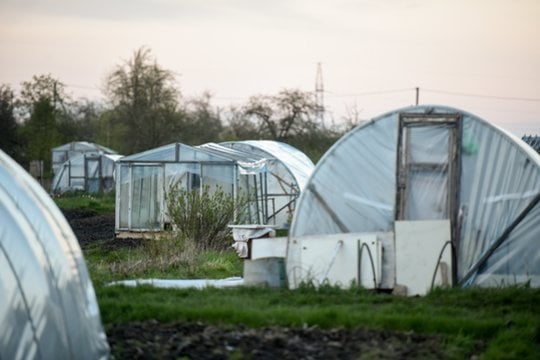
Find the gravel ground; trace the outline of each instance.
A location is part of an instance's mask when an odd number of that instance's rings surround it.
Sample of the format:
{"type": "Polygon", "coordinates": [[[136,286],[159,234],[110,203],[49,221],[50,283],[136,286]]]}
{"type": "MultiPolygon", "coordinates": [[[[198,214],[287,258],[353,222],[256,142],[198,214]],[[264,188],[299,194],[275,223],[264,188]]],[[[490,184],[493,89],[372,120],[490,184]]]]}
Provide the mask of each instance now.
{"type": "MultiPolygon", "coordinates": [[[[339,328],[333,329],[323,329],[316,327],[295,328],[271,327],[255,329],[238,326],[214,326],[197,323],[160,323],[156,321],[111,324],[106,331],[113,359],[282,359],[443,359],[447,357],[442,351],[443,340],[436,336],[423,336],[412,333],[339,328]]],[[[112,248],[140,246],[141,239],[114,239],[114,214],[100,215],[91,211],[71,210],[64,210],[64,214],[71,225],[83,249],[95,240],[110,240],[106,243],[112,248]]]]}

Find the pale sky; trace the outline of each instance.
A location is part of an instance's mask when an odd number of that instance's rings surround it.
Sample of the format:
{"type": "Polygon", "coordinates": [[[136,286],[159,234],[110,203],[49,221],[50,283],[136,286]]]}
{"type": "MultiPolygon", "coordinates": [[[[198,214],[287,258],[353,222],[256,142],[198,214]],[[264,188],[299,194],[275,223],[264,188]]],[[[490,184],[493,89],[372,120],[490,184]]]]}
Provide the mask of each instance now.
{"type": "Polygon", "coordinates": [[[471,112],[516,134],[540,134],[540,0],[148,0],[0,0],[0,83],[6,83],[18,89],[21,82],[30,80],[33,75],[50,74],[65,83],[69,92],[76,98],[100,99],[104,78],[116,65],[130,58],[135,50],[143,46],[149,47],[160,65],[176,73],[179,86],[185,97],[197,96],[208,90],[214,95],[214,104],[221,107],[244,103],[250,96],[260,94],[272,95],[285,88],[298,88],[305,91],[314,91],[317,62],[322,63],[326,107],[335,122],[340,122],[347,113],[357,109],[364,120],[394,109],[414,104],[416,87],[420,87],[420,103],[448,105],[471,112]]]}

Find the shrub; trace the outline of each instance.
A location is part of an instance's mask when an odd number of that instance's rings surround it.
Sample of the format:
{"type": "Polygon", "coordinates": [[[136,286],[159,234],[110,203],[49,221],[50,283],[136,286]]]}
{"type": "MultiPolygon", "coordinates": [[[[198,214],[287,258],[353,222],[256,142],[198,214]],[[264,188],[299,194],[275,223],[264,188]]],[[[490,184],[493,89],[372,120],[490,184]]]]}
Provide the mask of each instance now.
{"type": "Polygon", "coordinates": [[[238,221],[242,221],[244,210],[247,203],[241,196],[235,199],[233,195],[225,192],[219,186],[211,188],[206,186],[201,189],[186,190],[179,182],[168,191],[166,200],[168,213],[176,236],[187,246],[199,251],[214,250],[223,250],[231,246],[231,231],[228,225],[238,221]]]}

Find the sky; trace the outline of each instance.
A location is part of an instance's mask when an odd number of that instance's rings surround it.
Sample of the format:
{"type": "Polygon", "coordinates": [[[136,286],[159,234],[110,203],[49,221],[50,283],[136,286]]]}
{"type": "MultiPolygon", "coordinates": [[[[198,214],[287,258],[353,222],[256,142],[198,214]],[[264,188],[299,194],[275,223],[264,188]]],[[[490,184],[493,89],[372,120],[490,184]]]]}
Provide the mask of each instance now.
{"type": "Polygon", "coordinates": [[[142,0],[0,0],[0,84],[8,84],[17,90],[21,82],[31,80],[33,75],[50,74],[64,83],[72,97],[103,101],[102,89],[107,74],[132,56],[142,46],[149,47],[158,64],[174,73],[183,96],[187,98],[199,96],[208,90],[213,96],[213,104],[222,108],[245,103],[251,95],[275,95],[282,89],[315,90],[317,64],[321,63],[327,123],[339,123],[356,113],[363,120],[415,103],[415,88],[419,88],[419,103],[448,105],[470,112],[517,135],[540,134],[540,0],[142,0]]]}

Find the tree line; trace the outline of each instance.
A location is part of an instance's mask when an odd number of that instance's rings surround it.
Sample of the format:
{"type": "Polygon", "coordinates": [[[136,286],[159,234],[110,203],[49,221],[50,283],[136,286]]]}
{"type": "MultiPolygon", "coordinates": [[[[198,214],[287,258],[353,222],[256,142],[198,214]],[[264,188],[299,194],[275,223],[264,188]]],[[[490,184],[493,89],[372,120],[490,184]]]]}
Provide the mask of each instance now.
{"type": "Polygon", "coordinates": [[[326,127],[315,121],[316,106],[313,93],[294,89],[285,89],[274,95],[256,95],[249,98],[244,105],[222,109],[212,106],[212,97],[210,93],[187,99],[183,97],[176,82],[173,72],[160,66],[147,47],[142,47],[134,52],[130,59],[119,64],[106,76],[103,90],[106,101],[102,103],[94,102],[83,99],[75,100],[68,94],[64,83],[50,75],[36,75],[29,81],[24,81],[18,94],[7,84],[0,85],[0,148],[26,168],[32,160],[43,160],[46,174],[50,176],[51,162],[51,149],[59,145],[73,141],[90,141],[109,147],[125,155],[131,154],[174,142],[180,142],[192,145],[214,142],[254,139],[265,139],[285,142],[302,150],[315,162],[345,132],[356,124],[349,119],[344,127],[326,127]]]}

